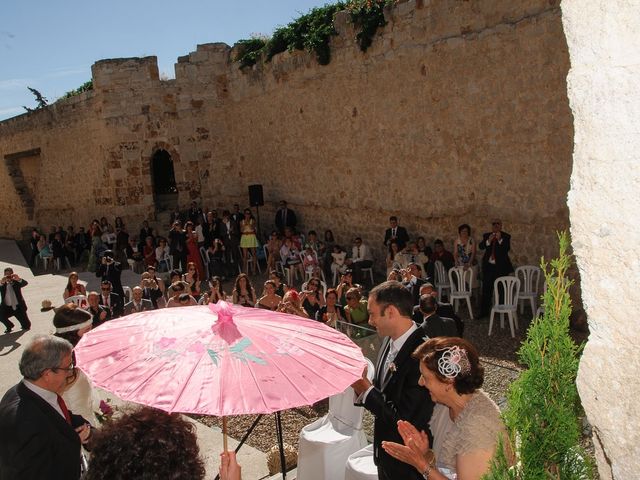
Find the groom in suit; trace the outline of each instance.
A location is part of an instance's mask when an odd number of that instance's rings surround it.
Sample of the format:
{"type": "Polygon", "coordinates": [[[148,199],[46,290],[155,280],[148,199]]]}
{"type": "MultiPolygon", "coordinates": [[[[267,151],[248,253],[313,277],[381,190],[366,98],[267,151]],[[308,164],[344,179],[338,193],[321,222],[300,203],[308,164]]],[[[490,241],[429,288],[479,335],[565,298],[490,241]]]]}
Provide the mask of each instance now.
{"type": "Polygon", "coordinates": [[[361,404],[375,416],[374,433],[374,460],[378,468],[378,476],[380,480],[418,480],[423,477],[411,466],[395,459],[386,453],[381,447],[381,441],[403,442],[397,430],[397,421],[401,419],[411,422],[418,430],[428,432],[431,440],[428,424],[433,411],[433,403],[427,390],[417,384],[420,377],[419,362],[411,358],[412,352],[423,342],[424,332],[412,320],[413,300],[411,294],[401,283],[394,281],[387,281],[371,290],[368,301],[369,323],[375,328],[380,336],[384,337],[376,366],[376,370],[373,385],[367,380],[366,374],[352,385],[357,396],[357,404],[361,404]]]}
{"type": "Polygon", "coordinates": [[[30,480],[53,479],[78,480],[81,474],[81,445],[88,443],[91,436],[91,427],[84,418],[69,411],[61,395],[67,386],[76,377],[75,366],[72,359],[72,346],[67,340],[49,335],[38,335],[25,347],[19,365],[23,380],[15,386],[8,390],[0,402],[0,480],[30,480]]]}

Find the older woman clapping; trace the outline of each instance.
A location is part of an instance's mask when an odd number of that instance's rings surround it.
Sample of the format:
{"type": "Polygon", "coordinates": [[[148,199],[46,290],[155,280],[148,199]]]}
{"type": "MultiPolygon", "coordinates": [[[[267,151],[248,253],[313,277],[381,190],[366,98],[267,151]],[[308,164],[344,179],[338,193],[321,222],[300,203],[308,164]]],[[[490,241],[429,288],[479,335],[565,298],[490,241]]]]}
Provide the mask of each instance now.
{"type": "Polygon", "coordinates": [[[455,337],[437,337],[429,340],[416,349],[412,357],[419,360],[421,375],[419,384],[429,390],[432,400],[436,403],[430,425],[434,440],[431,450],[426,432],[420,432],[407,421],[398,421],[398,430],[405,445],[391,442],[382,442],[383,449],[395,458],[411,465],[426,478],[433,480],[453,478],[460,480],[479,480],[488,470],[500,435],[506,435],[498,407],[481,388],[484,377],[484,369],[479,363],[479,356],[474,346],[466,340],[455,337]]]}

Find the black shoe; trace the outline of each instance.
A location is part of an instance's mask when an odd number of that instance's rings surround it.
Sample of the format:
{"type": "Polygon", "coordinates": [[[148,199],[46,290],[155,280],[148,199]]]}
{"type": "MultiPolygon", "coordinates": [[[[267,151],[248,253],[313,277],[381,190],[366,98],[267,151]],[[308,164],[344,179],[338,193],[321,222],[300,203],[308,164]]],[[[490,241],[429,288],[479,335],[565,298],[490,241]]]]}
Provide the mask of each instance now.
{"type": "Polygon", "coordinates": [[[30,325],[29,327],[22,327],[20,328],[24,331],[29,331],[31,329],[30,325]]]}

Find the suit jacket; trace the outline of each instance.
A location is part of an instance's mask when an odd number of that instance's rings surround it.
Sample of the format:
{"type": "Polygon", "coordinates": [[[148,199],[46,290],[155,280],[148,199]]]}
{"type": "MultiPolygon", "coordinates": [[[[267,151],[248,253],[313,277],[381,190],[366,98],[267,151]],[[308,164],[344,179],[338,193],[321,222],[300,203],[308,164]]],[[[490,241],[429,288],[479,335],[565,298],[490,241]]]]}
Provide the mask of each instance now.
{"type": "Polygon", "coordinates": [[[412,295],[414,305],[415,305],[419,304],[420,294],[420,288],[427,282],[425,279],[416,277],[416,281],[409,289],[412,295]]]}
{"type": "MultiPolygon", "coordinates": [[[[110,318],[117,318],[122,316],[124,308],[124,302],[123,297],[117,294],[112,292],[110,295],[110,318]]],[[[106,306],[103,300],[102,294],[99,297],[99,305],[106,306]]]]}
{"type": "Polygon", "coordinates": [[[386,453],[381,447],[381,441],[391,441],[403,444],[402,440],[397,430],[397,421],[401,419],[409,421],[419,430],[423,430],[430,433],[428,424],[432,414],[434,405],[427,389],[418,385],[420,374],[418,361],[411,358],[411,354],[423,341],[424,331],[419,328],[411,334],[394,359],[395,372],[390,372],[381,383],[379,370],[381,369],[390,340],[388,336],[383,340],[377,361],[374,388],[368,393],[364,405],[375,416],[374,431],[374,460],[379,470],[383,471],[389,479],[416,480],[422,479],[421,475],[411,466],[395,459],[386,453]]]}
{"type": "MultiPolygon", "coordinates": [[[[141,301],[141,311],[146,311],[155,309],[153,303],[149,300],[143,298],[141,301]]],[[[133,301],[129,301],[124,307],[124,314],[125,316],[136,312],[133,301]]]]}
{"type": "Polygon", "coordinates": [[[87,309],[92,316],[92,327],[95,328],[107,321],[111,319],[111,310],[103,305],[98,305],[96,312],[90,307],[87,309]],[[103,311],[106,312],[106,316],[104,320],[99,319],[103,311]]]}
{"type": "MultiPolygon", "coordinates": [[[[396,229],[396,241],[398,245],[399,251],[405,248],[406,244],[409,240],[409,236],[406,229],[404,227],[398,226],[396,229]]],[[[388,246],[392,238],[392,229],[390,228],[385,231],[384,244],[388,246]]]]}
{"type": "Polygon", "coordinates": [[[154,289],[150,288],[143,288],[143,299],[149,300],[152,304],[154,309],[158,309],[158,300],[163,296],[162,291],[158,288],[154,289]]]}
{"type": "Polygon", "coordinates": [[[23,383],[19,383],[6,392],[0,403],[0,480],[77,480],[80,476],[80,465],[81,443],[75,428],[87,423],[84,418],[71,412],[71,426],[50,404],[26,387],[23,383]]]}
{"type": "Polygon", "coordinates": [[[275,220],[275,224],[278,230],[282,231],[286,227],[290,227],[295,229],[297,223],[297,219],[295,213],[292,209],[286,208],[286,220],[285,217],[285,213],[284,209],[280,208],[276,211],[275,220]]]}
{"type": "Polygon", "coordinates": [[[112,263],[107,265],[102,263],[99,264],[96,272],[96,276],[102,279],[102,281],[107,280],[111,282],[112,286],[112,291],[119,295],[124,296],[124,292],[122,287],[121,276],[121,263],[114,261],[112,263]]]}
{"type": "Polygon", "coordinates": [[[440,337],[458,337],[458,329],[456,323],[453,319],[445,317],[441,317],[437,314],[434,314],[422,320],[424,321],[419,326],[429,338],[440,337]]]}
{"type": "Polygon", "coordinates": [[[19,310],[27,311],[27,306],[22,294],[21,289],[27,285],[29,285],[27,281],[21,278],[19,282],[13,281],[10,283],[0,284],[0,295],[2,298],[1,305],[6,306],[5,301],[7,288],[13,288],[18,304],[17,306],[19,310]]]}
{"type": "Polygon", "coordinates": [[[486,271],[485,268],[490,268],[494,265],[497,276],[507,275],[514,271],[511,261],[508,254],[510,250],[510,240],[511,236],[507,233],[501,231],[501,242],[495,242],[495,265],[490,262],[493,249],[492,245],[487,246],[487,242],[492,232],[483,233],[483,238],[478,247],[483,250],[485,250],[483,258],[483,271],[486,271]]]}
{"type": "Polygon", "coordinates": [[[229,227],[223,222],[225,221],[220,221],[219,226],[219,237],[227,248],[233,247],[238,245],[240,236],[238,225],[230,218],[229,227]]]}

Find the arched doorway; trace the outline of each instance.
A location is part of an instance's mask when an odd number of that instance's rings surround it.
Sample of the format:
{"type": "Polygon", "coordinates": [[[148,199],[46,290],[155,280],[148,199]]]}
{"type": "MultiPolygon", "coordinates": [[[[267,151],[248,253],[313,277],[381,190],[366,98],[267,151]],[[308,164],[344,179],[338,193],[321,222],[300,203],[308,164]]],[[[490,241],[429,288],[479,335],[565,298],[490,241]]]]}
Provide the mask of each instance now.
{"type": "Polygon", "coordinates": [[[154,154],[151,161],[151,170],[153,185],[154,200],[156,211],[160,211],[173,210],[178,204],[178,192],[175,179],[173,161],[170,154],[165,149],[159,149],[154,154]]]}

